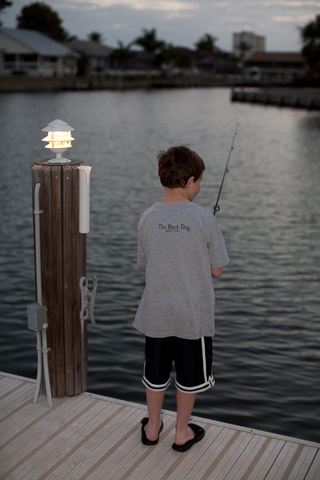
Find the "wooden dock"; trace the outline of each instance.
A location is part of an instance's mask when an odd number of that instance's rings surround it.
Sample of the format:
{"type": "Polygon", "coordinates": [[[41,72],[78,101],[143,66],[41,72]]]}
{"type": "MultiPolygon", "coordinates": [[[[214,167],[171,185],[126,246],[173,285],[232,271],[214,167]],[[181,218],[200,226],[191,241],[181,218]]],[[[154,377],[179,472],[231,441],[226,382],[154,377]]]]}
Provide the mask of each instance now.
{"type": "Polygon", "coordinates": [[[231,102],[239,102],[255,104],[270,105],[285,107],[298,108],[308,110],[320,110],[320,89],[284,89],[286,88],[279,89],[265,88],[260,90],[256,89],[251,89],[247,90],[243,88],[238,88],[240,89],[233,88],[231,92],[231,102]]]}
{"type": "Polygon", "coordinates": [[[235,426],[193,416],[193,422],[205,427],[206,437],[184,454],[171,449],[174,437],[175,413],[164,410],[164,428],[157,446],[147,447],[140,442],[140,420],[148,413],[145,406],[88,393],[84,393],[74,397],[54,398],[54,407],[48,407],[46,397],[42,395],[37,404],[32,404],[36,381],[0,372],[0,479],[64,480],[110,480],[141,479],[200,480],[209,479],[228,480],[320,480],[320,444],[235,426]]]}

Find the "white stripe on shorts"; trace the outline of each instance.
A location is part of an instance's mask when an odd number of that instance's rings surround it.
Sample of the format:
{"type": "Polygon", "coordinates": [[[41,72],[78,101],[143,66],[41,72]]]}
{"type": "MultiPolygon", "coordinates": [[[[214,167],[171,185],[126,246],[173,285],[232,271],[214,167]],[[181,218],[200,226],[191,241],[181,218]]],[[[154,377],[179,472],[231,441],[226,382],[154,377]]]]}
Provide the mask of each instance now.
{"type": "Polygon", "coordinates": [[[175,384],[177,389],[185,393],[199,393],[205,391],[214,386],[215,382],[215,380],[211,374],[208,379],[207,372],[206,352],[205,349],[205,337],[201,337],[202,360],[203,366],[203,373],[204,383],[200,385],[193,387],[185,387],[179,384],[176,379],[175,384]]]}

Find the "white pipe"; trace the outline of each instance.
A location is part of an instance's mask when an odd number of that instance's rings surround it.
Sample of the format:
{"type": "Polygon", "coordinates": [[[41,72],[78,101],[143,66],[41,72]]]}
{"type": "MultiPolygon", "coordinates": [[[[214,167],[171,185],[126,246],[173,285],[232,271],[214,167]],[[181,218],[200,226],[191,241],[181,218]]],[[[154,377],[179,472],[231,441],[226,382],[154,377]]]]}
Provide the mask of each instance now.
{"type": "MultiPolygon", "coordinates": [[[[35,249],[36,271],[36,284],[37,302],[40,306],[42,303],[42,296],[41,273],[41,261],[40,238],[40,208],[39,193],[41,185],[40,183],[37,183],[35,187],[35,195],[34,200],[35,208],[34,212],[35,232],[35,249]]],[[[42,356],[41,352],[42,350],[41,333],[39,330],[37,333],[37,357],[38,361],[37,368],[37,375],[36,388],[33,401],[34,404],[37,403],[39,397],[41,385],[42,371],[42,356]]]]}
{"type": "Polygon", "coordinates": [[[78,166],[79,174],[79,232],[85,234],[89,233],[90,229],[90,173],[92,166],[82,165],[78,166]]]}
{"type": "Polygon", "coordinates": [[[33,401],[33,404],[36,404],[38,400],[40,391],[42,374],[42,353],[41,335],[41,331],[37,331],[37,354],[38,362],[37,375],[36,388],[33,401]]]}
{"type": "MultiPolygon", "coordinates": [[[[36,387],[33,403],[37,403],[40,391],[42,374],[42,358],[43,356],[44,371],[47,399],[49,408],[53,406],[49,376],[48,359],[48,351],[51,350],[47,348],[47,332],[48,324],[44,323],[42,330],[42,342],[41,339],[41,331],[37,331],[38,369],[36,387]]],[[[40,209],[40,190],[41,184],[37,183],[35,187],[35,197],[34,201],[35,207],[34,213],[35,217],[35,246],[36,268],[36,279],[37,301],[38,305],[42,305],[42,284],[41,261],[41,250],[40,227],[40,214],[43,213],[40,209]]]]}
{"type": "Polygon", "coordinates": [[[47,331],[48,325],[47,323],[43,325],[42,336],[42,341],[43,347],[42,349],[43,355],[44,373],[45,381],[47,396],[48,406],[51,407],[53,406],[49,376],[48,359],[48,351],[51,350],[47,348],[47,331]]]}
{"type": "Polygon", "coordinates": [[[41,252],[40,229],[40,215],[43,211],[40,211],[40,193],[39,193],[41,185],[40,183],[37,183],[35,187],[35,208],[34,212],[35,218],[35,246],[36,268],[36,277],[37,303],[42,306],[42,288],[41,267],[41,252]]]}

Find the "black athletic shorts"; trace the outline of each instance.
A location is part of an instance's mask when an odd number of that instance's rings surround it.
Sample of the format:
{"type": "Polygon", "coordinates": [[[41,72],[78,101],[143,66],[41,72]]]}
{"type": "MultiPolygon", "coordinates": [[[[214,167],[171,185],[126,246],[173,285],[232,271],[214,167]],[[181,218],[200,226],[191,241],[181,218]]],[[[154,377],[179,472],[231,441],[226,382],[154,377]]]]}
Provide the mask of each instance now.
{"type": "Polygon", "coordinates": [[[159,338],[146,337],[145,348],[145,360],[143,380],[143,384],[149,389],[153,391],[162,391],[167,389],[170,384],[170,377],[173,361],[175,365],[176,375],[175,385],[177,389],[186,393],[198,393],[206,390],[215,384],[211,373],[212,359],[212,337],[205,337],[195,340],[183,339],[175,337],[159,338]]]}

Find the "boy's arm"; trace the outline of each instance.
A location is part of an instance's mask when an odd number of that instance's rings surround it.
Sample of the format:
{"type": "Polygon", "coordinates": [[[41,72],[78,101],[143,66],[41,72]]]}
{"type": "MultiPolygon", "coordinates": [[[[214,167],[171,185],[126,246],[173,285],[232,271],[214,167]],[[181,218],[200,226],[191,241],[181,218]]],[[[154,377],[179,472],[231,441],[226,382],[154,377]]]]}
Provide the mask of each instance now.
{"type": "Polygon", "coordinates": [[[221,276],[221,275],[223,272],[223,267],[219,267],[221,268],[213,269],[212,272],[212,277],[217,277],[221,276]]]}

